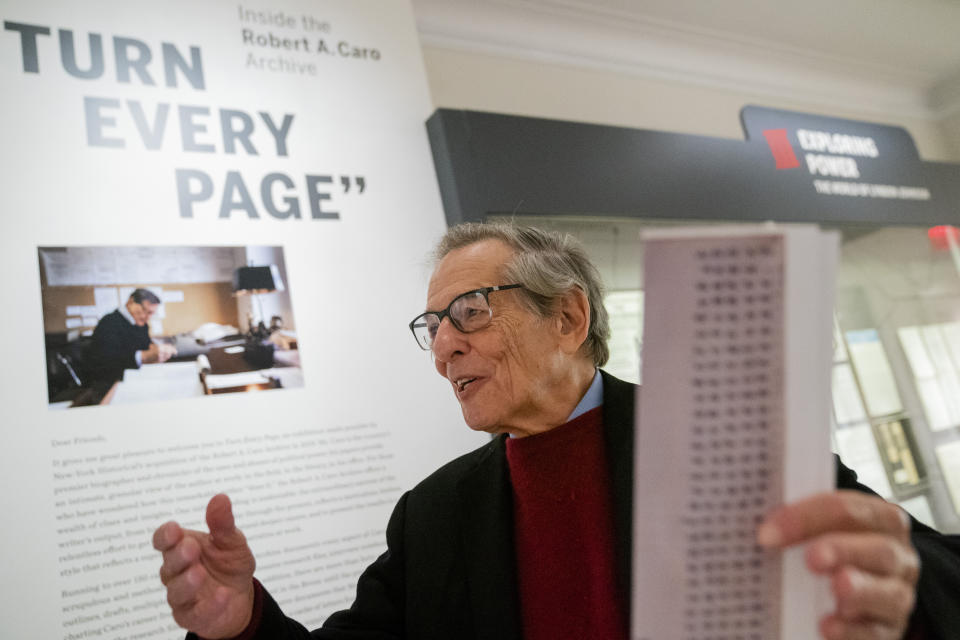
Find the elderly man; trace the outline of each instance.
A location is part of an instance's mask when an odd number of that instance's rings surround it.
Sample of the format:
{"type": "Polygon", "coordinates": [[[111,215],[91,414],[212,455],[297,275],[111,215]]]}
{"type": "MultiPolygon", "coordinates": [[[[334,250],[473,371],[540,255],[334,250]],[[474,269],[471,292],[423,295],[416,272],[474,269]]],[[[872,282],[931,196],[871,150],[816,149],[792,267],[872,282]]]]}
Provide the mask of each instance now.
{"type": "MultiPolygon", "coordinates": [[[[400,499],[387,527],[387,551],[360,576],[355,604],[348,610],[334,614],[312,635],[284,614],[253,576],[255,561],[234,521],[227,496],[214,496],[206,510],[210,534],[185,530],[170,522],[155,531],[154,546],[164,554],[161,575],[176,622],[205,638],[373,638],[527,640],[567,639],[626,640],[628,629],[634,387],[597,370],[607,359],[608,328],[598,273],[572,238],[530,229],[493,225],[466,225],[450,229],[438,248],[425,311],[410,324],[421,347],[431,350],[438,373],[447,379],[469,427],[497,435],[489,444],[442,467],[400,499]]],[[[820,624],[824,638],[944,637],[960,628],[956,599],[960,589],[960,561],[953,541],[913,522],[897,507],[863,491],[838,491],[786,506],[771,514],[758,531],[758,542],[774,549],[806,543],[809,570],[831,577],[837,608],[820,624]],[[911,619],[918,588],[918,548],[924,561],[917,613],[911,619]]],[[[839,486],[860,489],[852,472],[840,466],[839,486]]]]}
{"type": "Polygon", "coordinates": [[[123,306],[102,317],[94,330],[91,354],[91,369],[96,379],[109,382],[122,379],[124,369],[138,369],[142,364],[164,362],[177,353],[171,345],[154,343],[150,338],[148,322],[160,305],[160,299],[151,291],[140,287],[132,292],[123,306]]]}

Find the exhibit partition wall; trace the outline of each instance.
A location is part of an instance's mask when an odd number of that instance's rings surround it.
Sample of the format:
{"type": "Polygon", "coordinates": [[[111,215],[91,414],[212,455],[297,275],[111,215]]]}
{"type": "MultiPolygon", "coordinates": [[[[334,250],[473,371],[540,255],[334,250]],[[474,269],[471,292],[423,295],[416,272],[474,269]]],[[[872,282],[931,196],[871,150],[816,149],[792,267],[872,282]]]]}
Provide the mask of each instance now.
{"type": "Polygon", "coordinates": [[[485,219],[505,220],[573,233],[582,241],[609,287],[605,299],[611,322],[611,357],[606,369],[624,379],[639,382],[643,350],[643,231],[664,226],[723,225],[748,221],[813,222],[841,233],[834,326],[833,378],[833,447],[867,485],[941,531],[960,532],[960,238],[960,165],[922,162],[904,129],[748,106],[742,113],[746,142],[676,134],[474,112],[439,110],[428,122],[448,223],[485,219]]]}
{"type": "Polygon", "coordinates": [[[3,291],[9,302],[0,340],[4,438],[0,479],[4,525],[0,537],[5,576],[0,592],[3,637],[82,638],[181,638],[169,614],[150,537],[157,526],[172,518],[199,528],[208,498],[225,491],[258,559],[258,576],[289,614],[312,626],[351,602],[359,571],[383,550],[385,522],[402,491],[452,457],[485,441],[466,427],[448,387],[408,333],[407,322],[424,308],[430,246],[446,229],[423,124],[431,109],[410,8],[403,1],[283,0],[276,2],[3,3],[0,42],[4,184],[1,194],[3,291]]]}

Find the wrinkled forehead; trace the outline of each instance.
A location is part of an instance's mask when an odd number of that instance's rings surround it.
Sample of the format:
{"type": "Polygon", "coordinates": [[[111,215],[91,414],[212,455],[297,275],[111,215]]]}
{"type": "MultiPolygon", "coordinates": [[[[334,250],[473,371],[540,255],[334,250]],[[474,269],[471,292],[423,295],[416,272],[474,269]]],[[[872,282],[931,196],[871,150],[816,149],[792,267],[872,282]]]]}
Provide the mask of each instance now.
{"type": "Polygon", "coordinates": [[[503,271],[514,255],[514,250],[507,244],[499,240],[484,240],[451,251],[438,263],[430,279],[427,295],[426,308],[433,310],[443,309],[454,298],[463,293],[474,289],[508,283],[501,282],[503,271]]]}

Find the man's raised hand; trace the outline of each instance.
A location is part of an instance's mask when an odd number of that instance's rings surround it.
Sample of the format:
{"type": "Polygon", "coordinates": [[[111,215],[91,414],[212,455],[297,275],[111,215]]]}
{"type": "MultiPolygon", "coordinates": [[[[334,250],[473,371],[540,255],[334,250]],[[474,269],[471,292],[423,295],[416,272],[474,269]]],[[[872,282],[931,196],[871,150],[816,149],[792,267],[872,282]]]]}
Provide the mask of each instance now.
{"type": "Polygon", "coordinates": [[[205,533],[181,528],[176,522],[168,522],[158,528],[153,535],[153,546],[164,555],[159,577],[167,589],[167,597],[175,620],[179,625],[207,639],[230,638],[240,634],[250,622],[254,601],[253,577],[255,561],[243,534],[235,525],[230,500],[226,495],[218,494],[211,499],[206,509],[206,520],[210,533],[205,533]]]}

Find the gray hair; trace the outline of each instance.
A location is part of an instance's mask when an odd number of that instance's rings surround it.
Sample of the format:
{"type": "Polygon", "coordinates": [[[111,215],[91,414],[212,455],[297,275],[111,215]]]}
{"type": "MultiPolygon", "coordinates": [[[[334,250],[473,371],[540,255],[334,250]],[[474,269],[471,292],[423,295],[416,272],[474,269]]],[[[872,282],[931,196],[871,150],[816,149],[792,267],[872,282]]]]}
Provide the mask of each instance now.
{"type": "Polygon", "coordinates": [[[143,288],[137,288],[129,296],[135,303],[142,304],[144,301],[158,306],[161,302],[160,298],[150,290],[143,288]]]}
{"type": "Polygon", "coordinates": [[[436,264],[450,252],[486,240],[500,240],[515,250],[515,257],[505,266],[503,276],[512,284],[523,285],[528,308],[542,317],[548,317],[554,312],[554,302],[576,287],[586,294],[590,308],[590,326],[581,350],[592,359],[595,366],[599,367],[605,364],[609,357],[608,339],[610,335],[609,320],[603,301],[604,288],[600,274],[577,239],[570,234],[505,223],[465,223],[449,228],[432,253],[436,264]]]}

